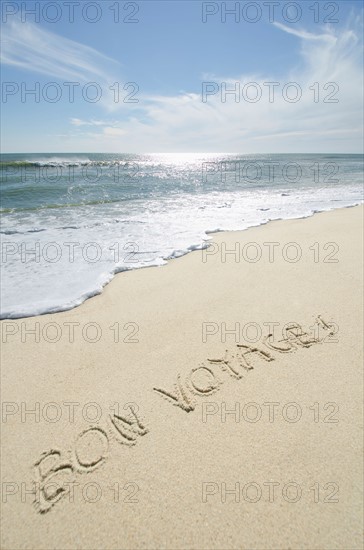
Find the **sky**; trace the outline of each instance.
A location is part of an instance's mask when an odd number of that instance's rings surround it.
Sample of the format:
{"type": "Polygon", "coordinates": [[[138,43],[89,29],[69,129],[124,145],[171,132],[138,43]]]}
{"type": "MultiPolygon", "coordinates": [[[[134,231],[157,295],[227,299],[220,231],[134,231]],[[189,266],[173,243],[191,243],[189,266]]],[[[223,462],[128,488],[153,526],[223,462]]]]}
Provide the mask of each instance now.
{"type": "Polygon", "coordinates": [[[1,140],[3,153],[46,152],[165,153],[172,152],[253,153],[361,153],[363,144],[363,94],[362,65],[363,3],[359,1],[318,2],[307,0],[294,2],[264,1],[201,2],[197,0],[135,1],[39,1],[15,2],[3,0],[1,4],[2,17],[1,61],[2,65],[1,140]]]}

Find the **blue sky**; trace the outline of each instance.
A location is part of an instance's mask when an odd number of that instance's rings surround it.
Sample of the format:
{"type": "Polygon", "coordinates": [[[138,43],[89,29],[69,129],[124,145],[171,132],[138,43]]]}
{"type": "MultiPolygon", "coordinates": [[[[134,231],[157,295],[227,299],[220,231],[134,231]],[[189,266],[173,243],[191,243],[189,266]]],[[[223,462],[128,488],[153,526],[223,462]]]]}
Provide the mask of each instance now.
{"type": "Polygon", "coordinates": [[[2,1],[2,151],[7,152],[234,152],[242,153],[287,152],[360,152],[362,145],[362,3],[354,1],[336,2],[319,1],[279,2],[272,17],[272,2],[224,2],[228,10],[238,5],[241,16],[229,15],[223,20],[223,2],[167,1],[110,2],[106,0],[97,2],[79,1],[74,4],[74,21],[70,22],[68,3],[58,2],[25,2],[27,10],[39,6],[39,22],[32,14],[20,11],[23,3],[2,1]],[[101,96],[98,102],[86,101],[82,94],[84,87],[90,94],[98,90],[90,82],[96,82],[101,96]],[[209,95],[202,101],[202,82],[213,82],[216,93],[209,95]],[[292,81],[298,84],[302,94],[295,103],[291,100],[296,89],[284,87],[292,81]],[[69,89],[64,82],[76,82],[74,102],[70,102],[69,89]],[[39,86],[39,103],[24,91],[39,86]],[[60,101],[48,102],[42,94],[60,93],[60,101]],[[267,82],[275,82],[274,101],[270,103],[267,82]],[[118,82],[121,100],[116,104],[112,85],[118,82]],[[240,102],[231,93],[224,97],[223,87],[239,91],[240,102]],[[122,100],[133,90],[138,102],[126,103],[122,100]],[[262,93],[259,100],[251,103],[249,93],[262,93]],[[119,7],[120,22],[114,21],[116,3],[119,7]],[[253,88],[244,88],[253,81],[253,88]],[[124,90],[125,83],[134,83],[124,90]],[[122,21],[129,18],[137,22],[122,21]]]}

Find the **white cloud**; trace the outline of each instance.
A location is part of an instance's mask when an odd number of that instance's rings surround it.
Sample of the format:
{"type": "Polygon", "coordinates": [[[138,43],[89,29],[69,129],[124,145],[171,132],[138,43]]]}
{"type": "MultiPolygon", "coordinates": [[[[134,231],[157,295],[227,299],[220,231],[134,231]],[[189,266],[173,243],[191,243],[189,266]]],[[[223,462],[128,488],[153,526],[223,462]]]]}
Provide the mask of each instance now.
{"type": "MultiPolygon", "coordinates": [[[[346,28],[324,26],[318,34],[276,23],[277,32],[290,33],[300,40],[301,48],[296,64],[278,80],[273,71],[269,74],[209,75],[208,79],[217,83],[220,92],[209,97],[207,103],[202,102],[200,93],[192,92],[171,96],[138,94],[139,104],[116,104],[109,100],[97,105],[109,111],[123,108],[123,123],[109,120],[71,118],[71,127],[94,127],[94,132],[71,132],[67,144],[70,150],[117,152],[186,152],[190,151],[231,152],[360,152],[362,129],[363,103],[361,70],[362,40],[361,35],[362,17],[348,21],[346,28]],[[254,104],[242,99],[236,103],[231,95],[222,101],[221,89],[224,82],[229,90],[238,84],[241,88],[249,82],[255,82],[263,92],[262,99],[254,104]],[[302,90],[302,98],[296,103],[289,103],[282,95],[282,88],[289,82],[297,82],[302,90]],[[274,103],[269,103],[266,83],[278,81],[274,103]],[[313,100],[318,90],[319,94],[318,103],[313,100]],[[335,103],[327,102],[330,98],[339,100],[335,103]]],[[[115,65],[97,51],[30,25],[24,37],[17,36],[14,28],[6,33],[11,40],[3,53],[5,62],[56,76],[59,67],[63,78],[71,78],[76,71],[86,82],[99,77],[115,81],[104,68],[105,63],[114,70],[115,65]],[[44,43],[48,40],[51,46],[46,55],[44,43]]],[[[62,150],[66,142],[60,139],[53,144],[53,150],[62,150]]]]}
{"type": "Polygon", "coordinates": [[[87,122],[77,118],[71,118],[70,121],[72,125],[77,126],[81,126],[86,125],[89,123],[87,122]]]}
{"type": "Polygon", "coordinates": [[[324,41],[334,43],[336,39],[331,33],[316,34],[308,32],[303,29],[293,28],[278,22],[273,22],[273,25],[289,34],[291,34],[305,40],[318,41],[324,41]]]}
{"type": "MultiPolygon", "coordinates": [[[[316,34],[279,24],[276,29],[296,36],[301,41],[301,54],[297,59],[297,64],[281,79],[276,90],[274,103],[269,103],[267,82],[278,81],[274,74],[261,75],[241,74],[235,78],[205,74],[205,79],[218,83],[219,93],[209,96],[207,103],[201,102],[201,95],[196,93],[186,93],[175,96],[147,96],[139,104],[144,110],[143,120],[134,117],[122,124],[127,138],[120,134],[116,149],[134,152],[153,151],[175,151],[286,152],[332,152],[360,151],[362,131],[362,103],[360,21],[352,21],[349,26],[340,30],[329,27],[322,28],[320,33],[316,34]],[[222,101],[221,88],[224,81],[228,90],[237,85],[242,89],[247,82],[255,82],[263,92],[262,99],[256,103],[250,103],[241,99],[237,104],[231,95],[226,96],[226,102],[222,101]],[[288,103],[282,95],[283,86],[289,82],[297,82],[302,90],[302,98],[296,103],[288,103]],[[325,102],[331,98],[339,101],[335,103],[325,102]]],[[[95,144],[89,141],[88,148],[105,146],[105,150],[112,150],[113,143],[103,141],[106,132],[95,144]]]]}
{"type": "Polygon", "coordinates": [[[121,136],[126,134],[125,130],[124,130],[120,128],[110,127],[106,127],[103,129],[103,133],[106,135],[111,136],[121,136]]]}
{"type": "Polygon", "coordinates": [[[82,86],[91,83],[96,83],[99,87],[101,98],[98,104],[109,111],[117,110],[123,107],[124,103],[116,104],[113,100],[114,96],[110,88],[116,81],[120,81],[120,63],[110,58],[93,48],[44,29],[39,25],[29,22],[22,22],[16,17],[2,26],[2,45],[0,55],[1,63],[34,73],[45,75],[50,78],[65,82],[72,82],[82,86]]]}
{"type": "Polygon", "coordinates": [[[102,54],[93,48],[84,45],[78,42],[65,38],[58,34],[47,31],[40,26],[29,22],[22,23],[19,19],[14,19],[2,26],[2,38],[1,59],[2,63],[10,65],[34,72],[61,79],[83,83],[94,81],[110,81],[112,73],[119,70],[117,62],[102,54]]]}
{"type": "Polygon", "coordinates": [[[78,127],[83,126],[114,126],[118,124],[118,121],[112,121],[96,120],[90,119],[92,120],[84,120],[77,118],[71,118],[70,121],[71,124],[78,127]]]}

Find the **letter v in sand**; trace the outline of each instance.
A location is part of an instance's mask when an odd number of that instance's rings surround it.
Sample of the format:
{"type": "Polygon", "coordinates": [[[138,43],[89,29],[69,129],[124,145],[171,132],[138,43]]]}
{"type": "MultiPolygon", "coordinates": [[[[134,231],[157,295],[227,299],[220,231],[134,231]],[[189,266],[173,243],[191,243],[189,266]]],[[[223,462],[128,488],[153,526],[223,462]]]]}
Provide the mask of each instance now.
{"type": "Polygon", "coordinates": [[[196,405],[195,401],[189,397],[188,397],[186,392],[182,385],[180,373],[177,377],[177,384],[174,385],[174,393],[170,392],[166,390],[154,387],[153,390],[155,391],[171,402],[176,406],[187,412],[190,412],[194,410],[196,405]]]}

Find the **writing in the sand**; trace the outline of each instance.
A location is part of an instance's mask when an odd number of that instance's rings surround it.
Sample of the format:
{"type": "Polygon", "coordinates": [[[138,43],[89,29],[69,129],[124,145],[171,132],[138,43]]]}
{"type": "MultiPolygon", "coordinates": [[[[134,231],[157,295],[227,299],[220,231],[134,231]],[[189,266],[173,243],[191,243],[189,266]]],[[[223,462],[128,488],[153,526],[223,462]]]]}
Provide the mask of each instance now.
{"type": "MultiPolygon", "coordinates": [[[[102,466],[109,456],[111,441],[122,445],[133,446],[138,443],[139,438],[147,434],[148,430],[138,414],[134,403],[124,406],[129,411],[129,415],[109,414],[106,427],[95,426],[89,427],[78,435],[72,449],[65,453],[57,449],[52,449],[43,453],[34,465],[35,475],[34,505],[37,511],[42,514],[46,513],[67,494],[77,475],[93,471],[102,466]]],[[[274,343],[271,333],[262,340],[260,348],[238,343],[233,350],[226,350],[223,356],[218,358],[209,358],[206,362],[192,369],[189,374],[182,379],[181,374],[177,374],[177,382],[170,388],[153,387],[153,391],[171,404],[188,413],[194,411],[197,404],[197,397],[203,398],[219,391],[225,379],[232,378],[239,380],[259,362],[271,362],[275,360],[275,354],[293,353],[300,348],[308,348],[324,341],[327,335],[335,334],[336,325],[327,323],[319,315],[315,321],[325,333],[324,339],[318,337],[319,332],[312,333],[304,331],[300,325],[293,323],[287,326],[285,337],[274,343]]]]}
{"type": "Polygon", "coordinates": [[[207,359],[207,363],[203,363],[199,367],[191,369],[190,373],[185,378],[183,384],[181,375],[177,374],[177,380],[172,389],[166,389],[154,387],[153,390],[172,404],[187,412],[193,411],[197,404],[196,397],[206,397],[218,391],[222,385],[221,374],[225,373],[236,379],[241,379],[245,373],[253,369],[255,363],[261,361],[270,362],[275,360],[274,353],[292,353],[301,348],[307,348],[324,341],[327,336],[332,336],[338,328],[334,323],[329,324],[323,320],[319,315],[316,320],[316,325],[320,325],[321,331],[306,332],[298,323],[287,324],[285,331],[285,337],[275,343],[271,334],[262,339],[262,344],[260,348],[238,343],[232,352],[227,349],[223,357],[207,359]],[[325,336],[319,337],[320,332],[325,336]]]}
{"type": "Polygon", "coordinates": [[[98,426],[89,427],[78,435],[72,449],[68,453],[64,453],[57,449],[52,449],[43,453],[34,465],[35,472],[34,487],[34,507],[41,514],[48,512],[56,503],[68,494],[75,481],[76,474],[90,473],[100,467],[108,458],[111,440],[123,445],[134,446],[137,442],[138,438],[148,433],[148,429],[144,425],[135,410],[135,404],[128,404],[126,407],[131,414],[124,416],[117,414],[110,414],[108,418],[108,424],[105,428],[98,426]]]}

